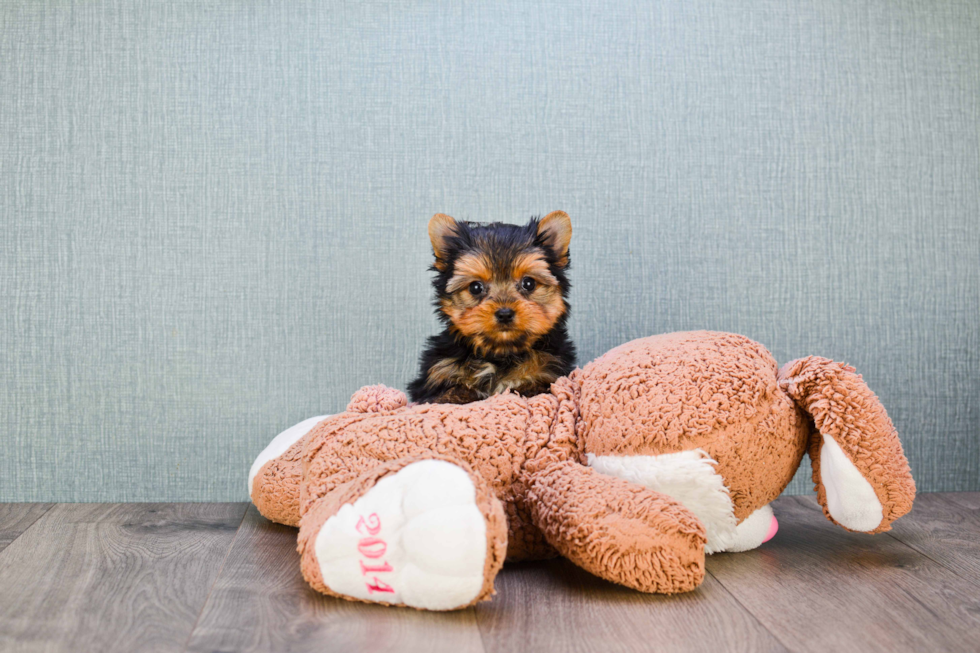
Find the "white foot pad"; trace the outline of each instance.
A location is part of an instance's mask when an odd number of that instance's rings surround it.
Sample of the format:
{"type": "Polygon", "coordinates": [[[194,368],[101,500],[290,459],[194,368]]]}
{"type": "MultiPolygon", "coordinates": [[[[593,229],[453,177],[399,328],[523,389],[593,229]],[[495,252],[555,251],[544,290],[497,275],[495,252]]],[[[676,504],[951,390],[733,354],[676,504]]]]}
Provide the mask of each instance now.
{"type": "Polygon", "coordinates": [[[355,502],[344,506],[323,524],[316,538],[314,548],[325,585],[336,593],[369,601],[381,601],[432,610],[452,609],[470,603],[482,590],[487,549],[485,520],[476,505],[475,488],[467,473],[449,461],[429,460],[414,463],[383,479],[355,502]]]}

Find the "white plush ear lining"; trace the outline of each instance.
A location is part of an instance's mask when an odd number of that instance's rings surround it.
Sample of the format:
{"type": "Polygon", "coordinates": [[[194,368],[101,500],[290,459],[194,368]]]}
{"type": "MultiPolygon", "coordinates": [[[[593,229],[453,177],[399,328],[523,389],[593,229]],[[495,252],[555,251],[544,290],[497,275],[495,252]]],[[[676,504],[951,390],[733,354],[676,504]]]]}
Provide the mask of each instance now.
{"type": "Polygon", "coordinates": [[[820,476],[825,489],[828,512],[839,524],[854,531],[869,532],[877,528],[883,518],[883,509],[872,486],[849,459],[835,440],[823,435],[823,444],[820,451],[820,476]]]}

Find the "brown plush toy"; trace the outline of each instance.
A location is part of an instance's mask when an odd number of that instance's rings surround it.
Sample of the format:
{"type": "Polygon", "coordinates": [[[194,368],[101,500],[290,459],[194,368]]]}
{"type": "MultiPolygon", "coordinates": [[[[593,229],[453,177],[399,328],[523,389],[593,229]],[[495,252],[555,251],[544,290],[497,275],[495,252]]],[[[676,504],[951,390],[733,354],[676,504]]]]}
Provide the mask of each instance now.
{"type": "Polygon", "coordinates": [[[504,561],[562,555],[596,576],[645,592],[672,593],[694,590],[704,579],[705,553],[750,550],[770,537],[777,526],[769,505],[790,482],[805,452],[810,455],[818,498],[828,519],[850,530],[879,533],[911,508],[916,489],[895,429],[877,398],[850,366],[815,357],[802,358],[779,369],[766,348],[742,336],[711,332],[689,332],[650,337],[626,343],[553,384],[551,392],[530,398],[508,393],[467,405],[407,405],[403,393],[379,385],[361,389],[343,414],[308,421],[281,435],[256,462],[249,479],[252,500],[267,519],[300,526],[298,545],[303,576],[317,591],[349,599],[435,610],[459,609],[492,596],[494,578],[504,561]]]}

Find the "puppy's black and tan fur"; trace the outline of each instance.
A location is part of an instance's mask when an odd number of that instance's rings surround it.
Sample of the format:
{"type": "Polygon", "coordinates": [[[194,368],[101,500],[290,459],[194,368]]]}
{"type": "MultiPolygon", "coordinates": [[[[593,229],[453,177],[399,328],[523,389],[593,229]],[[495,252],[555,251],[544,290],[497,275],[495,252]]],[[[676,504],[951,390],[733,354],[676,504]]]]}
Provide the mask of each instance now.
{"type": "Polygon", "coordinates": [[[570,218],[560,210],[522,226],[498,223],[484,224],[457,221],[439,213],[429,222],[429,234],[435,257],[434,265],[437,314],[446,329],[430,338],[422,355],[420,376],[408,386],[412,401],[423,403],[469,403],[509,389],[526,396],[547,392],[554,380],[573,371],[576,351],[567,334],[569,245],[572,233],[570,218]]]}

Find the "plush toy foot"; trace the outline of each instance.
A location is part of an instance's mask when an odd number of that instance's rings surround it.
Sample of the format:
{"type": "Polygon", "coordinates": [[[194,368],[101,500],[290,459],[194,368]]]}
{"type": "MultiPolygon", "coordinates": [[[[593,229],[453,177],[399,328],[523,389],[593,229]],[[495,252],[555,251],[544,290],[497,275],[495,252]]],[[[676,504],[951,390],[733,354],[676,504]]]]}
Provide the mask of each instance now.
{"type": "Polygon", "coordinates": [[[773,538],[778,530],[778,523],[770,506],[766,505],[755,511],[736,526],[733,541],[723,550],[727,552],[742,552],[754,549],[773,538]]]}
{"type": "Polygon", "coordinates": [[[315,590],[347,599],[432,610],[452,610],[466,607],[493,594],[493,581],[505,558],[507,537],[504,513],[499,501],[479,476],[448,460],[430,459],[389,462],[356,480],[339,487],[317,501],[302,519],[299,540],[303,575],[315,590]]]}
{"type": "Polygon", "coordinates": [[[307,419],[289,428],[277,435],[257,457],[251,467],[248,479],[249,496],[261,514],[271,521],[292,526],[299,526],[299,485],[302,473],[301,458],[305,436],[330,415],[325,415],[307,419]]]}

